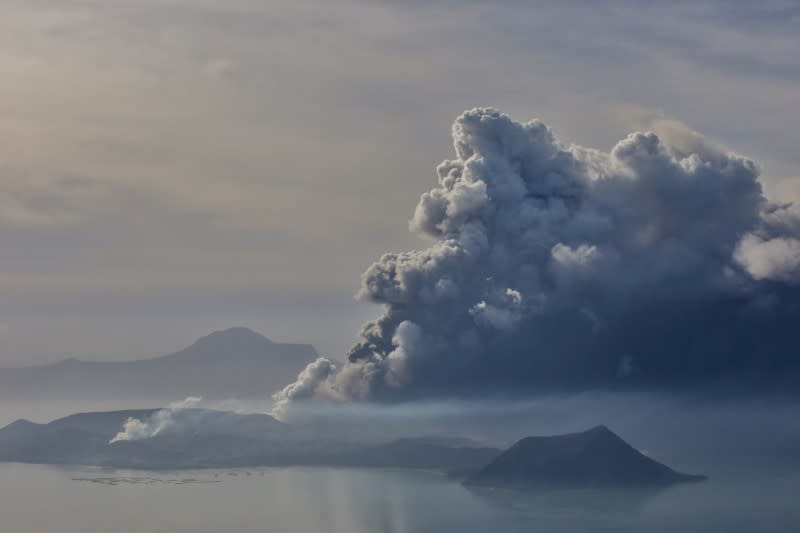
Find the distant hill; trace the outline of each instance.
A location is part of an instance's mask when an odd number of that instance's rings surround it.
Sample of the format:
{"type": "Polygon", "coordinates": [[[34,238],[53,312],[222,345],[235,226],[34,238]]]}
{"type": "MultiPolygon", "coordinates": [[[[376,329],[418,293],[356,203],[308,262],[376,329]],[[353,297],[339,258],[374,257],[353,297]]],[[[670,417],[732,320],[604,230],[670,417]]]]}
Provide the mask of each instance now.
{"type": "Polygon", "coordinates": [[[679,473],[641,453],[604,426],[599,426],[584,432],[555,436],[523,438],[466,480],[469,485],[518,488],[599,488],[622,487],[658,487],[676,483],[704,480],[704,476],[696,476],[679,473]]]}
{"type": "Polygon", "coordinates": [[[175,353],[159,357],[118,362],[98,362],[70,359],[39,367],[0,369],[0,400],[35,400],[46,399],[75,400],[112,398],[117,399],[163,398],[172,400],[198,394],[207,398],[224,398],[268,395],[296,378],[297,374],[319,355],[310,344],[296,344],[276,343],[247,328],[233,328],[211,334],[198,340],[190,346],[175,353]]]}
{"type": "Polygon", "coordinates": [[[235,413],[200,409],[187,409],[176,412],[174,430],[165,430],[164,435],[156,438],[133,442],[122,442],[112,445],[108,442],[120,431],[128,418],[146,420],[159,410],[145,409],[75,414],[42,425],[19,419],[0,430],[0,461],[26,462],[48,464],[73,464],[165,468],[171,467],[204,466],[206,461],[218,459],[222,462],[233,460],[242,449],[242,443],[247,443],[253,451],[264,439],[284,439],[288,434],[288,426],[267,415],[259,414],[240,415],[235,413]]]}
{"type": "Polygon", "coordinates": [[[77,414],[40,425],[20,419],[0,430],[0,461],[26,462],[48,464],[74,464],[147,469],[170,469],[212,467],[312,465],[362,467],[435,469],[450,472],[473,471],[501,452],[493,448],[449,445],[426,438],[410,438],[381,443],[363,443],[320,439],[303,428],[292,427],[264,414],[245,414],[199,409],[185,409],[175,413],[175,424],[155,437],[134,441],[110,442],[130,416],[145,421],[155,410],[121,411],[77,414]]]}

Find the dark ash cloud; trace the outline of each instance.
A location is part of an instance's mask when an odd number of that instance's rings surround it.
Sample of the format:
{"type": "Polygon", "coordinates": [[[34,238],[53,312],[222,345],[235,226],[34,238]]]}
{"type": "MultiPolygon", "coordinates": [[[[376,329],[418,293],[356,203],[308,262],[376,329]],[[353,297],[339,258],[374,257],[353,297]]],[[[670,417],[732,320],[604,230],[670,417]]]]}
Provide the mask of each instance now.
{"type": "Polygon", "coordinates": [[[796,282],[800,282],[800,216],[792,205],[773,205],[763,196],[757,166],[752,160],[722,150],[687,128],[674,128],[666,135],[633,132],[608,153],[562,143],[542,121],[520,123],[492,109],[473,109],[462,114],[452,126],[456,157],[438,166],[439,185],[422,196],[410,224],[412,230],[433,240],[428,249],[386,254],[364,272],[359,298],[384,305],[384,314],[365,325],[343,368],[315,380],[315,394],[342,398],[387,401],[426,397],[465,397],[486,393],[531,394],[552,390],[629,386],[679,386],[733,376],[770,376],[798,366],[793,331],[800,314],[796,282]]]}

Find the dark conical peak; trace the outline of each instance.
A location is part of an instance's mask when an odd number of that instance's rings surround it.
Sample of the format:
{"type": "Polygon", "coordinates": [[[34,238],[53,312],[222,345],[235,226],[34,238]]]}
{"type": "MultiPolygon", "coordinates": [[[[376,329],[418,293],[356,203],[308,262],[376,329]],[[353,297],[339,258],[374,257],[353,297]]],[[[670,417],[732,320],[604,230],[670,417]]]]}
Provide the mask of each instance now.
{"type": "Polygon", "coordinates": [[[619,439],[620,437],[606,426],[604,425],[598,425],[583,432],[583,434],[598,437],[613,437],[619,439]]]}
{"type": "Polygon", "coordinates": [[[618,441],[622,441],[622,439],[605,425],[598,425],[586,430],[559,435],[547,436],[538,436],[526,437],[519,440],[517,444],[528,444],[534,442],[539,442],[545,440],[562,440],[566,439],[576,441],[581,441],[585,442],[594,441],[598,439],[608,440],[609,438],[618,441]]]}
{"type": "Polygon", "coordinates": [[[562,487],[584,488],[661,486],[681,482],[703,480],[703,476],[693,476],[679,473],[641,453],[605,426],[600,425],[582,432],[551,436],[529,437],[520,440],[467,480],[468,484],[495,486],[562,487]]]}
{"type": "Polygon", "coordinates": [[[575,434],[575,436],[585,441],[597,444],[609,445],[617,447],[632,448],[625,440],[604,425],[599,425],[580,433],[575,434]]]}

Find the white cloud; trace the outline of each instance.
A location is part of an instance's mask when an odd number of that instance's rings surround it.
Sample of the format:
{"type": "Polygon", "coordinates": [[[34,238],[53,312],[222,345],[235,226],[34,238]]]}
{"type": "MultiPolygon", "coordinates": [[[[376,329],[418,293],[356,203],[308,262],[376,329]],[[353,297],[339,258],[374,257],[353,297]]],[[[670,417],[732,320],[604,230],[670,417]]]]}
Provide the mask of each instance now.
{"type": "Polygon", "coordinates": [[[769,239],[764,239],[754,234],[747,234],[742,240],[736,250],[736,259],[755,279],[794,282],[800,281],[800,239],[785,237],[780,237],[769,239]]]}

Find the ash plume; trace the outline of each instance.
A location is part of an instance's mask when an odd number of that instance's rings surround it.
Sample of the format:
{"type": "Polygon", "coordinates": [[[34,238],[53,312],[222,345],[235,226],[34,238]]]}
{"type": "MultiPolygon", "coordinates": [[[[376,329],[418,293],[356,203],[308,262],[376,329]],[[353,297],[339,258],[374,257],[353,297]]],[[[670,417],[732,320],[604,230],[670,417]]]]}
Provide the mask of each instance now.
{"type": "Polygon", "coordinates": [[[762,195],[758,166],[749,159],[721,149],[686,127],[674,127],[661,137],[653,132],[633,132],[607,152],[564,143],[542,121],[518,122],[493,109],[465,111],[452,125],[455,157],[438,165],[438,185],[422,195],[410,223],[411,230],[431,240],[428,248],[384,255],[363,273],[359,298],[382,305],[384,314],[365,324],[343,367],[335,370],[320,359],[276,396],[283,412],[293,400],[317,397],[395,401],[428,397],[467,397],[501,392],[526,395],[555,390],[646,385],[679,386],[733,376],[772,376],[798,367],[793,331],[800,314],[797,284],[800,280],[800,210],[789,204],[773,204],[762,195]]]}

